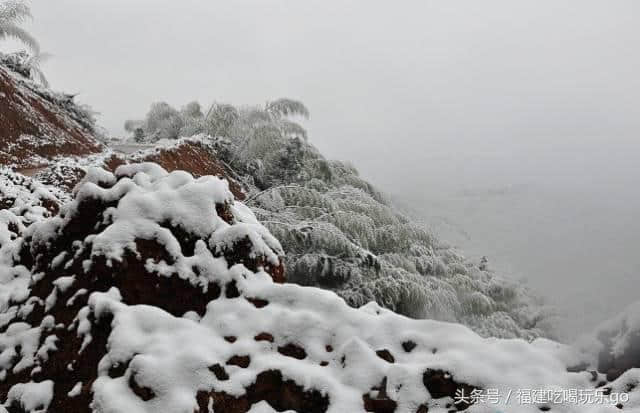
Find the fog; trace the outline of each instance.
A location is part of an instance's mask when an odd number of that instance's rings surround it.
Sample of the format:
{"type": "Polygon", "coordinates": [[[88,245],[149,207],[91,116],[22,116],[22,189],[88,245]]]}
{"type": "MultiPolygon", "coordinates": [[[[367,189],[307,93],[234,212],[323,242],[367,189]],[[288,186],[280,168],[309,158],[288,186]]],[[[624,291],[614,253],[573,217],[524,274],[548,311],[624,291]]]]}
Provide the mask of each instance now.
{"type": "Polygon", "coordinates": [[[313,113],[308,125],[311,141],[329,157],[351,160],[367,178],[411,208],[445,238],[473,257],[487,255],[493,268],[526,283],[557,306],[563,317],[559,327],[567,337],[611,315],[639,297],[640,285],[640,223],[635,219],[640,208],[639,169],[640,95],[640,4],[636,1],[417,1],[413,2],[341,1],[219,1],[116,0],[105,2],[78,0],[33,1],[34,19],[30,29],[40,40],[44,50],[55,56],[43,67],[54,87],[74,93],[101,113],[100,123],[113,134],[122,135],[124,119],[142,117],[152,101],[164,100],[178,107],[194,98],[202,102],[259,103],[282,95],[302,100],[313,113]]]}

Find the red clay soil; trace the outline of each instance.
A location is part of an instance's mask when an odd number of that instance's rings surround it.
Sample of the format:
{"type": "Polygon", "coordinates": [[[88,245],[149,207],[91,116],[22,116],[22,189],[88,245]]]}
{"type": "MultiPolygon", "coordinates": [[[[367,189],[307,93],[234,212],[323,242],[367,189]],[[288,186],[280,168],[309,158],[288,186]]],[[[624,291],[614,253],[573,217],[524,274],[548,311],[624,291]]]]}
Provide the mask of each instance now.
{"type": "MultiPolygon", "coordinates": [[[[168,171],[183,170],[190,173],[195,177],[211,175],[226,179],[229,183],[229,189],[237,200],[245,200],[247,192],[239,181],[234,179],[235,173],[222,162],[218,158],[214,149],[199,141],[185,140],[173,146],[127,155],[121,154],[116,154],[104,159],[101,164],[95,165],[113,173],[118,166],[129,163],[153,162],[158,164],[168,171]]],[[[52,185],[69,192],[85,175],[83,168],[61,165],[52,165],[42,170],[39,169],[36,178],[44,184],[52,185]]]]}
{"type": "Polygon", "coordinates": [[[18,169],[35,168],[46,165],[48,160],[61,155],[85,155],[99,152],[104,148],[86,128],[72,118],[68,112],[56,102],[46,99],[43,94],[38,94],[34,86],[12,74],[5,68],[0,65],[0,165],[10,165],[18,169]]]}
{"type": "Polygon", "coordinates": [[[153,152],[139,156],[133,154],[131,158],[136,162],[153,162],[157,163],[169,172],[176,170],[183,170],[191,173],[194,177],[198,177],[208,175],[212,175],[224,178],[228,180],[230,189],[236,198],[243,201],[246,197],[246,193],[240,183],[232,178],[233,172],[228,169],[215,155],[214,151],[201,142],[187,140],[180,144],[172,147],[164,148],[159,148],[153,152]]]}

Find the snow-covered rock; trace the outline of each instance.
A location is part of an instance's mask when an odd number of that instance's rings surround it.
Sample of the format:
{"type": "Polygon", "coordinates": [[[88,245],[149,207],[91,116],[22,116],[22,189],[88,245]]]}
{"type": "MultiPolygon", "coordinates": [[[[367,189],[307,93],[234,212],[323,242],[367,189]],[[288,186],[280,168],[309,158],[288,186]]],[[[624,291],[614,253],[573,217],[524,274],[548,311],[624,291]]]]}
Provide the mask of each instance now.
{"type": "Polygon", "coordinates": [[[462,325],[436,321],[410,319],[370,303],[356,310],[331,291],[283,283],[282,250],[278,241],[258,222],[250,209],[235,200],[226,181],[212,176],[196,178],[183,171],[168,172],[154,163],[122,165],[113,173],[91,168],[74,191],[74,201],[61,207],[58,215],[33,221],[0,247],[0,402],[8,412],[226,412],[441,412],[463,410],[474,412],[597,412],[640,411],[640,393],[637,388],[640,370],[631,369],[610,384],[597,372],[567,370],[577,361],[570,348],[545,339],[534,340],[483,338],[462,325]]]}
{"type": "Polygon", "coordinates": [[[13,172],[6,168],[0,166],[0,224],[0,247],[8,240],[21,234],[22,229],[34,222],[50,217],[58,212],[60,203],[60,196],[65,194],[53,188],[49,188],[30,178],[13,172]],[[13,235],[3,231],[11,230],[13,235]]]}
{"type": "MultiPolygon", "coordinates": [[[[201,317],[206,311],[207,303],[223,293],[231,295],[237,290],[233,276],[242,276],[247,271],[268,274],[279,282],[283,281],[280,245],[256,220],[251,211],[235,201],[226,181],[210,175],[196,179],[186,172],[169,173],[155,163],[119,166],[114,175],[103,170],[90,169],[76,191],[74,201],[62,208],[59,215],[48,219],[41,217],[28,226],[17,220],[20,231],[10,232],[11,219],[0,225],[0,233],[11,233],[2,244],[0,267],[0,395],[9,393],[16,383],[27,383],[27,377],[41,383],[46,376],[55,382],[52,405],[60,409],[61,398],[72,399],[75,407],[65,411],[81,411],[88,408],[91,383],[95,380],[109,325],[103,325],[96,331],[98,321],[86,305],[92,292],[118,288],[124,303],[154,306],[176,316],[201,317]],[[65,383],[70,375],[78,380],[65,383]],[[85,383],[86,387],[77,387],[78,382],[85,383]],[[81,367],[72,368],[74,362],[81,367]]],[[[4,399],[9,407],[19,402],[19,398],[4,399]]],[[[0,211],[8,216],[17,210],[0,211]]]]}

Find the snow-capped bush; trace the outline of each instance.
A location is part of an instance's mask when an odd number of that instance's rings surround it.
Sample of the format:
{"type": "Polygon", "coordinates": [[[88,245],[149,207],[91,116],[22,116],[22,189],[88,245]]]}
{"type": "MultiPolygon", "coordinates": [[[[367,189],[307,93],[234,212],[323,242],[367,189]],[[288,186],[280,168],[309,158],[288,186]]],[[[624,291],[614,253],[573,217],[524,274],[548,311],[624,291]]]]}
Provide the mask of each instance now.
{"type": "Polygon", "coordinates": [[[257,188],[246,202],[255,209],[257,215],[281,242],[286,252],[285,260],[290,280],[305,285],[315,285],[335,291],[353,305],[358,307],[372,300],[392,310],[414,317],[457,321],[470,325],[481,333],[495,336],[532,338],[544,334],[538,324],[545,311],[524,289],[467,260],[455,250],[443,245],[424,227],[404,215],[381,194],[359,176],[351,165],[327,160],[308,142],[281,134],[271,134],[266,141],[246,145],[247,140],[232,139],[226,160],[235,169],[250,176],[257,188]]]}

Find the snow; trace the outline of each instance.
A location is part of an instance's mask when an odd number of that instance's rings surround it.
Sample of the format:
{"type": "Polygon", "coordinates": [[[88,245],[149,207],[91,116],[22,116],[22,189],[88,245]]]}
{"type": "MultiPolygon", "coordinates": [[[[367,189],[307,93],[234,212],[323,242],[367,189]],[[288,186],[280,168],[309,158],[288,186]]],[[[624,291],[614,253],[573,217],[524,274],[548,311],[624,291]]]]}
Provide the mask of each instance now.
{"type": "MultiPolygon", "coordinates": [[[[277,411],[272,408],[267,402],[263,401],[256,404],[250,409],[248,413],[276,413],[277,411]]],[[[283,413],[292,413],[295,411],[289,410],[288,410],[283,413]]]]}
{"type": "Polygon", "coordinates": [[[0,349],[3,349],[0,353],[0,370],[7,370],[11,365],[10,363],[15,356],[21,360],[13,367],[13,371],[18,372],[34,365],[35,361],[35,355],[38,349],[41,331],[40,327],[33,327],[26,323],[12,323],[0,337],[0,349]]]}
{"type": "MultiPolygon", "coordinates": [[[[70,276],[68,277],[61,277],[54,281],[54,285],[56,286],[58,291],[64,292],[71,287],[71,286],[75,280],[75,276],[70,276]]],[[[56,266],[52,264],[52,268],[56,266]]]]}
{"type": "Polygon", "coordinates": [[[18,384],[12,387],[8,395],[9,404],[14,401],[19,402],[27,412],[46,412],[53,396],[53,391],[54,385],[53,381],[48,380],[40,383],[31,382],[23,384],[18,384]]]}
{"type": "Polygon", "coordinates": [[[75,397],[80,394],[82,386],[82,382],[77,382],[72,389],[68,394],[69,397],[75,397]]]}
{"type": "Polygon", "coordinates": [[[11,221],[27,225],[47,217],[51,216],[51,212],[42,204],[45,202],[58,203],[58,197],[62,191],[47,187],[28,177],[15,173],[0,165],[0,199],[9,199],[13,200],[12,205],[5,209],[0,210],[0,222],[6,225],[11,221]]]}
{"type": "Polygon", "coordinates": [[[272,251],[281,250],[280,244],[265,228],[258,224],[248,223],[238,223],[238,224],[223,228],[214,233],[210,240],[210,245],[218,251],[222,251],[226,248],[230,248],[236,243],[247,237],[253,246],[253,250],[250,256],[252,258],[259,256],[265,256],[273,264],[278,265],[278,255],[272,251]]]}
{"type": "MultiPolygon", "coordinates": [[[[430,320],[411,320],[372,304],[354,310],[332,293],[314,288],[274,284],[265,273],[234,275],[243,296],[260,298],[270,302],[266,307],[258,308],[242,298],[216,300],[210,303],[204,316],[200,321],[174,317],[156,308],[145,306],[128,306],[120,301],[118,292],[92,293],[89,303],[90,311],[98,317],[105,314],[114,314],[108,352],[94,389],[99,407],[108,411],[133,411],[150,412],[160,409],[166,412],[192,411],[196,406],[194,397],[198,389],[209,388],[240,396],[258,373],[274,369],[308,389],[316,389],[329,396],[331,403],[328,412],[362,411],[362,396],[386,377],[388,396],[399,401],[398,412],[411,412],[431,397],[422,383],[422,374],[427,368],[448,370],[455,379],[486,389],[497,389],[503,394],[516,389],[587,389],[593,386],[589,372],[567,373],[565,362],[548,349],[549,343],[536,346],[519,339],[484,339],[463,326],[430,320]],[[248,368],[226,367],[231,380],[219,382],[207,368],[239,354],[249,355],[251,360],[248,368]],[[154,390],[156,397],[145,404],[131,394],[126,377],[134,373],[137,382],[154,390]],[[277,353],[273,349],[293,342],[306,350],[307,358],[298,360],[277,353]],[[110,378],[106,372],[107,365],[129,362],[129,367],[125,378],[110,378]],[[377,349],[389,349],[396,363],[390,364],[376,356],[377,349]],[[275,338],[274,343],[257,342],[253,337],[262,332],[270,332],[275,338]],[[403,351],[401,342],[411,339],[417,347],[410,353],[403,351]],[[223,340],[225,336],[238,337],[234,344],[223,340]],[[325,345],[331,345],[335,350],[328,354],[325,345]],[[328,367],[319,366],[321,361],[329,361],[328,367]]],[[[612,411],[603,406],[598,407],[562,405],[555,411],[612,411]]],[[[505,402],[492,406],[497,409],[510,407],[522,412],[539,411],[537,405],[525,406],[505,402]]],[[[635,394],[628,407],[640,408],[640,400],[635,394]]],[[[486,406],[472,406],[470,412],[486,411],[486,406]]],[[[263,404],[254,407],[255,411],[269,409],[263,404]]]]}
{"type": "MultiPolygon", "coordinates": [[[[220,248],[227,247],[245,237],[249,238],[253,247],[252,256],[264,256],[272,263],[277,263],[282,250],[278,241],[259,224],[251,212],[234,201],[226,180],[217,177],[206,176],[195,179],[188,173],[181,171],[169,173],[156,164],[143,163],[119,166],[115,172],[115,176],[126,176],[109,188],[103,188],[98,184],[106,182],[115,182],[115,177],[107,172],[98,172],[91,168],[76,191],[76,200],[65,207],[68,211],[67,217],[72,215],[84,199],[101,199],[107,202],[119,199],[118,205],[110,211],[111,224],[102,232],[85,241],[91,243],[92,256],[103,255],[109,260],[121,260],[124,249],[135,249],[134,242],[136,238],[155,239],[164,246],[174,259],[178,260],[176,268],[187,267],[188,260],[182,256],[181,246],[166,227],[167,223],[205,240],[213,233],[210,242],[220,248]],[[238,223],[232,226],[217,215],[215,205],[231,205],[230,209],[238,223]]],[[[66,222],[64,217],[55,217],[47,223],[29,229],[27,233],[33,237],[35,242],[47,242],[55,236],[57,229],[66,222]]],[[[91,261],[85,264],[85,272],[90,271],[91,261]]]]}
{"type": "Polygon", "coordinates": [[[232,201],[233,197],[228,188],[227,183],[219,178],[209,176],[195,180],[189,175],[182,171],[169,174],[157,165],[153,164],[121,165],[116,171],[116,175],[133,176],[132,180],[126,179],[121,180],[112,188],[105,190],[89,183],[82,187],[79,197],[100,197],[104,199],[120,197],[122,192],[127,192],[112,214],[113,224],[105,231],[93,239],[93,253],[104,255],[111,259],[120,259],[125,246],[130,245],[136,237],[151,239],[157,238],[176,258],[180,253],[180,247],[170,235],[168,229],[160,227],[159,223],[168,222],[200,237],[205,237],[219,227],[229,225],[215,215],[214,205],[232,201]]]}

